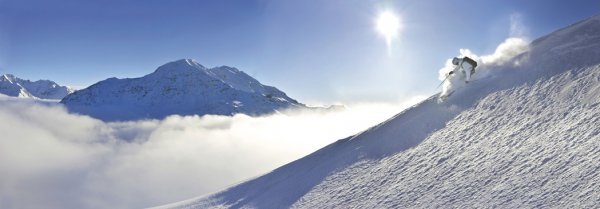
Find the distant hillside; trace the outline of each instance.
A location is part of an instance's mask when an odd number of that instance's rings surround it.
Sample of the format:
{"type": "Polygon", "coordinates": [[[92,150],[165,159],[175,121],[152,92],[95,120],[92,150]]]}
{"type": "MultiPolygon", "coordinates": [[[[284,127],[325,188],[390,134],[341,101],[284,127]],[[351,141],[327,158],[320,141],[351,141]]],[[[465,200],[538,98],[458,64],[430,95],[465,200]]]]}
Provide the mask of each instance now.
{"type": "Polygon", "coordinates": [[[252,115],[271,113],[281,109],[306,106],[289,97],[283,92],[274,87],[265,85],[243,72],[235,68],[225,66],[212,68],[207,68],[190,59],[182,59],[161,66],[151,74],[138,78],[127,78],[123,79],[111,78],[97,83],[85,89],[80,90],[64,98],[61,102],[67,106],[70,111],[88,115],[97,118],[110,121],[119,120],[131,120],[149,118],[163,118],[171,114],[186,115],[203,115],[207,114],[230,115],[241,113],[252,115]]]}
{"type": "Polygon", "coordinates": [[[40,80],[32,82],[32,81],[19,78],[11,74],[5,74],[0,77],[0,93],[3,94],[14,97],[26,98],[30,98],[49,99],[59,100],[63,98],[67,95],[74,92],[74,89],[66,86],[62,86],[52,81],[48,80],[40,80]]]}

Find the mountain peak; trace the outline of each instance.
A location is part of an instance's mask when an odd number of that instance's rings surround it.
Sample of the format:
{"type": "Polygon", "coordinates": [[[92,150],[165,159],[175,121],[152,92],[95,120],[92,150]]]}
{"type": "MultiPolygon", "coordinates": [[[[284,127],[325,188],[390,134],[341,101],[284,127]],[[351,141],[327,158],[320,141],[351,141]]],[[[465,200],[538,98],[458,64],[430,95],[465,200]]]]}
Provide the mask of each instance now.
{"type": "Polygon", "coordinates": [[[192,66],[198,65],[202,66],[199,63],[192,59],[186,58],[184,59],[182,59],[174,61],[172,62],[177,63],[186,64],[192,66]]]}
{"type": "Polygon", "coordinates": [[[102,81],[68,96],[61,101],[71,111],[89,115],[106,121],[123,120],[133,120],[147,118],[163,118],[171,114],[188,115],[204,115],[208,114],[229,115],[240,113],[255,115],[271,113],[281,109],[305,106],[274,87],[263,85],[255,79],[235,68],[224,66],[208,69],[191,59],[181,59],[161,65],[155,72],[139,78],[109,79],[102,81]]]}
{"type": "Polygon", "coordinates": [[[175,72],[182,72],[199,71],[197,70],[203,71],[208,69],[192,59],[181,59],[179,60],[173,61],[165,64],[157,68],[158,69],[154,72],[166,72],[170,73],[175,72]]]}
{"type": "Polygon", "coordinates": [[[2,76],[2,80],[7,81],[11,83],[13,83],[15,81],[16,77],[12,74],[5,74],[2,76]]]}
{"type": "Polygon", "coordinates": [[[60,86],[55,82],[48,80],[40,80],[33,82],[29,80],[23,79],[17,77],[12,74],[5,74],[0,77],[0,93],[10,96],[17,97],[35,98],[46,99],[60,99],[75,91],[69,87],[65,86],[60,86]]]}

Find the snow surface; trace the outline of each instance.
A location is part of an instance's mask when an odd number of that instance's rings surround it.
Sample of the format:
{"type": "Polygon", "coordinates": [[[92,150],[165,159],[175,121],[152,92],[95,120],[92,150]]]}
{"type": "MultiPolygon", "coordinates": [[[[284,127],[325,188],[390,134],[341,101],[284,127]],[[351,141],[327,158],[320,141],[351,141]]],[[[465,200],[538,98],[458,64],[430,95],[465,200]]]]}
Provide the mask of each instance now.
{"type": "Polygon", "coordinates": [[[6,74],[1,76],[0,77],[0,93],[8,96],[24,98],[45,99],[59,100],[63,98],[67,95],[74,92],[74,89],[66,86],[61,86],[54,82],[49,80],[40,80],[33,82],[29,80],[25,80],[17,77],[11,74],[6,74]]]}
{"type": "Polygon", "coordinates": [[[457,91],[443,103],[439,103],[436,95],[380,124],[354,136],[340,140],[305,157],[281,167],[265,175],[248,181],[215,194],[166,205],[160,208],[435,208],[471,208],[476,207],[496,208],[547,208],[594,208],[600,205],[600,138],[600,16],[596,16],[545,36],[531,43],[528,51],[501,65],[480,67],[482,77],[457,91]]]}
{"type": "Polygon", "coordinates": [[[271,113],[283,108],[304,107],[306,106],[289,97],[283,92],[274,87],[263,85],[255,79],[243,72],[231,67],[224,66],[209,69],[190,59],[183,59],[160,66],[155,72],[139,78],[128,78],[122,79],[112,78],[102,81],[68,96],[61,101],[68,107],[69,111],[84,114],[107,121],[153,118],[160,119],[172,114],[187,115],[204,115],[208,114],[221,115],[232,115],[238,113],[253,115],[271,113]]]}

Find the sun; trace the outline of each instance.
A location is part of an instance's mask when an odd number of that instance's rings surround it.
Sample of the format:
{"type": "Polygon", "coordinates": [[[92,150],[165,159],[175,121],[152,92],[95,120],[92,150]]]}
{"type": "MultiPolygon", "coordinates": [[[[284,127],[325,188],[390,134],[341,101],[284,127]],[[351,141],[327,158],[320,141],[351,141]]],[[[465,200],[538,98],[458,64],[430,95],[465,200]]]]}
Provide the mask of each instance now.
{"type": "Polygon", "coordinates": [[[392,12],[390,11],[386,11],[381,13],[380,13],[376,21],[376,27],[377,31],[385,37],[388,47],[392,46],[391,45],[392,39],[394,39],[398,34],[400,27],[400,21],[399,17],[392,12]]]}

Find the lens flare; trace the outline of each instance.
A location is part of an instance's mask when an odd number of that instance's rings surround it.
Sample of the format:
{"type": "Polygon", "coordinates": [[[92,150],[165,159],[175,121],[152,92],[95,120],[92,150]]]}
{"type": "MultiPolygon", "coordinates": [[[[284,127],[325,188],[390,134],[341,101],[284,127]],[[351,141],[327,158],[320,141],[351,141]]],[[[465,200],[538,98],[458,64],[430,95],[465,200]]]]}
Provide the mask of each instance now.
{"type": "Polygon", "coordinates": [[[376,27],[377,31],[385,37],[388,48],[388,49],[391,48],[391,44],[393,39],[397,37],[399,31],[401,26],[399,17],[392,12],[390,11],[386,11],[381,13],[380,13],[376,21],[376,27]]]}

